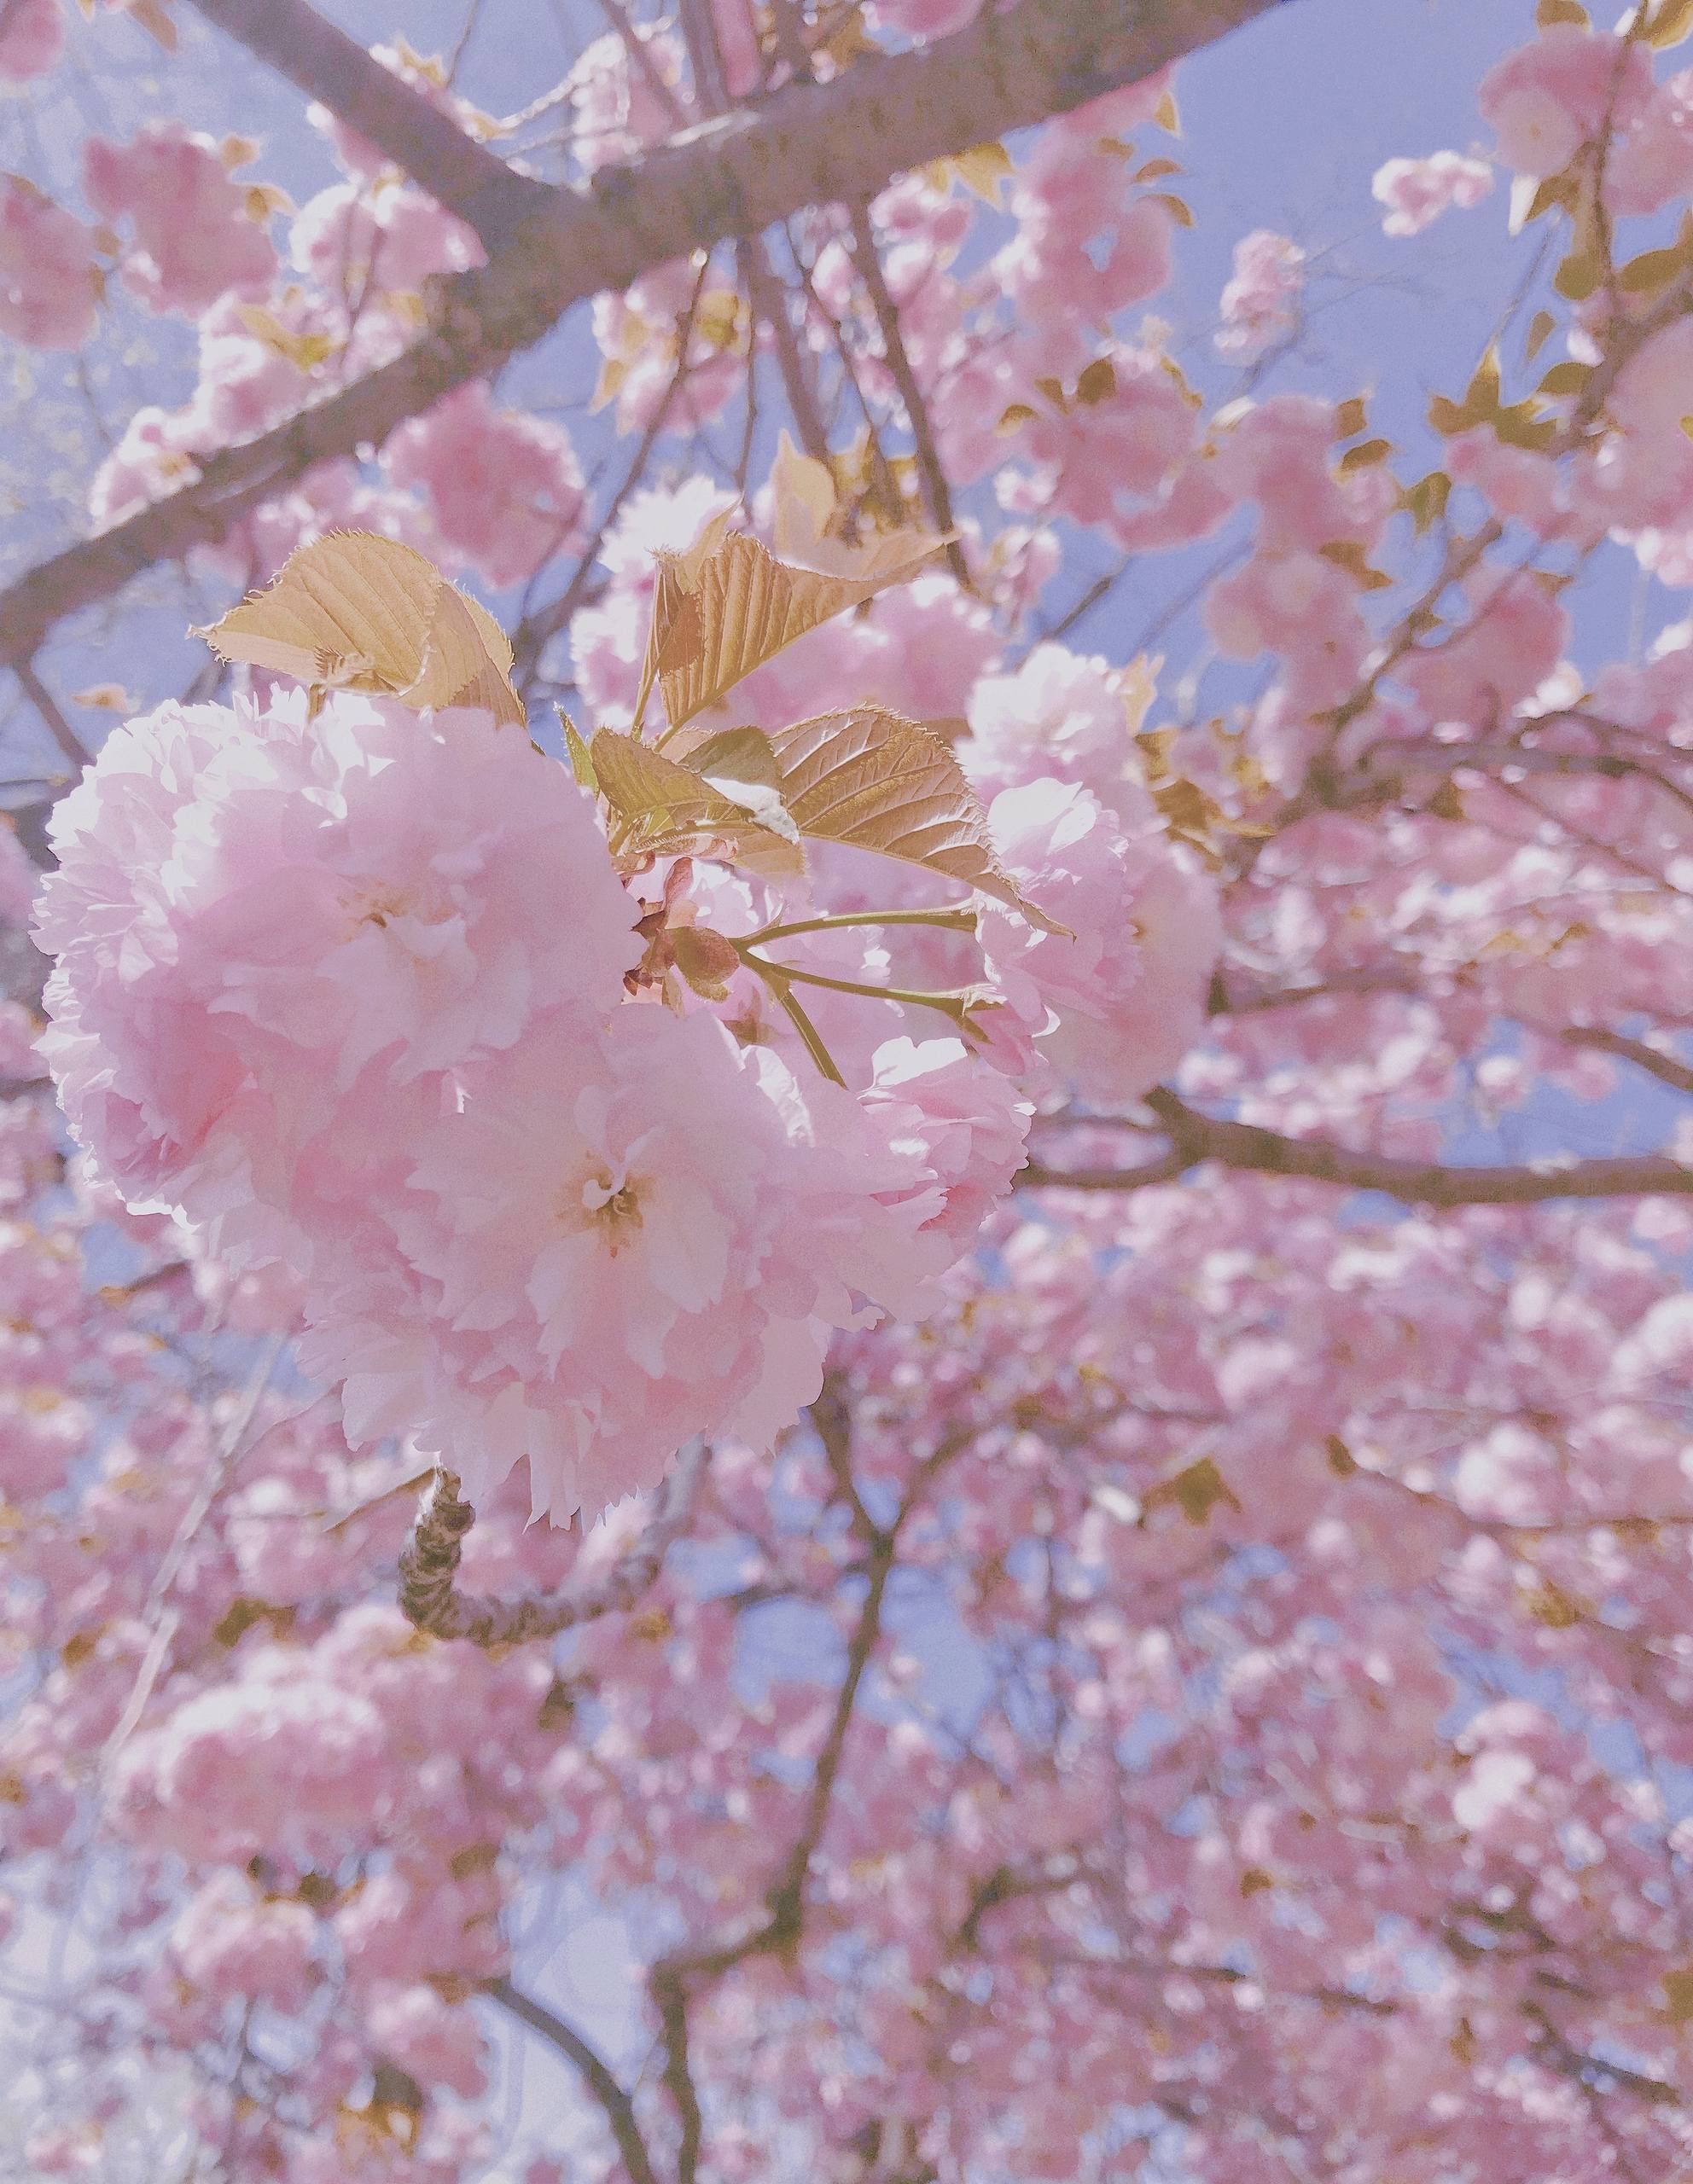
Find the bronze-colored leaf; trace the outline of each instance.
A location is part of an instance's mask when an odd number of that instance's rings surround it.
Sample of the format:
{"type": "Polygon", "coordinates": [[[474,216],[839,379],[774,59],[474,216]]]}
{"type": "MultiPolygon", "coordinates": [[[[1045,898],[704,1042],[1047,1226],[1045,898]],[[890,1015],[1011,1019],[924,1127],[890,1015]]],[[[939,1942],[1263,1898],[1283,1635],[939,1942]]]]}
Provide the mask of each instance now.
{"type": "Polygon", "coordinates": [[[1335,439],[1352,439],[1366,431],[1367,412],[1365,397],[1358,396],[1345,399],[1335,410],[1333,431],[1335,439]]]}
{"type": "Polygon", "coordinates": [[[1376,590],[1391,588],[1392,578],[1369,563],[1364,548],[1356,540],[1338,540],[1324,543],[1317,549],[1322,556],[1353,577],[1364,590],[1376,590]]]}
{"type": "Polygon", "coordinates": [[[637,836],[689,831],[707,832],[719,825],[733,828],[747,821],[745,813],[692,770],[631,735],[602,729],[589,745],[589,755],[599,790],[619,816],[635,828],[637,836]]]}
{"type": "Polygon", "coordinates": [[[1161,1506],[1176,1505],[1189,1523],[1203,1526],[1213,1508],[1219,1504],[1239,1514],[1242,1507],[1213,1459],[1207,1455],[1152,1485],[1143,1501],[1143,1519],[1161,1506]]]}
{"type": "Polygon", "coordinates": [[[220,658],[259,666],[309,682],[388,695],[419,710],[439,710],[455,704],[479,706],[502,721],[521,723],[527,715],[509,680],[512,655],[509,642],[488,612],[447,582],[424,555],[393,540],[364,532],[334,532],[295,551],[268,588],[250,596],[202,634],[220,658]]]}
{"type": "Polygon", "coordinates": [[[1403,495],[1401,504],[1412,519],[1415,532],[1420,537],[1445,514],[1452,489],[1452,480],[1444,471],[1436,471],[1429,473],[1403,495]]]}
{"type": "Polygon", "coordinates": [[[1548,398],[1566,398],[1581,394],[1591,375],[1592,366],[1577,361],[1569,360],[1553,364],[1543,377],[1536,391],[1539,394],[1548,398]]]}
{"type": "Polygon", "coordinates": [[[268,353],[288,361],[302,372],[309,371],[335,353],[339,345],[330,337],[320,333],[300,333],[285,326],[272,312],[259,306],[243,303],[236,306],[243,327],[268,353]]]}
{"type": "Polygon", "coordinates": [[[678,926],[669,933],[677,969],[692,989],[702,997],[718,1002],[728,997],[728,983],[740,967],[741,959],[731,941],[710,928],[678,926]]]}
{"type": "Polygon", "coordinates": [[[124,0],[125,11],[168,52],[175,53],[178,43],[176,25],[160,0],[124,0]]]}
{"type": "Polygon", "coordinates": [[[744,784],[776,787],[781,784],[781,768],[770,737],[755,727],[747,726],[716,732],[678,756],[688,768],[708,781],[728,780],[744,784]]]}
{"type": "Polygon", "coordinates": [[[915,575],[939,543],[927,542],[912,555],[852,578],[784,565],[749,534],[727,532],[727,512],[714,520],[685,555],[660,555],[653,619],[636,716],[638,722],[655,681],[660,684],[672,729],[684,725],[800,636],[839,613],[915,575]]]}
{"type": "Polygon", "coordinates": [[[1599,288],[1604,277],[1605,269],[1599,254],[1590,249],[1574,250],[1562,261],[1554,277],[1554,285],[1557,292],[1569,300],[1579,303],[1587,300],[1599,288]]]}
{"type": "Polygon", "coordinates": [[[719,732],[708,737],[684,755],[682,763],[736,806],[751,815],[759,823],[797,846],[800,839],[796,824],[785,808],[780,789],[780,767],[769,738],[758,728],[748,726],[719,732]]]}
{"type": "Polygon", "coordinates": [[[1048,931],[1065,932],[1023,896],[1002,866],[993,848],[983,807],[948,745],[923,728],[881,707],[869,705],[810,719],[776,733],[770,739],[782,770],[782,799],[801,834],[885,855],[958,880],[1007,904],[1048,931]]]}
{"type": "Polygon", "coordinates": [[[80,706],[125,715],[132,715],[141,709],[139,704],[120,684],[106,682],[73,694],[72,702],[80,706]]]}
{"type": "Polygon", "coordinates": [[[1094,405],[1107,400],[1116,392],[1118,384],[1114,366],[1110,357],[1101,357],[1090,363],[1082,371],[1076,383],[1076,399],[1085,405],[1094,405]]]}
{"type": "Polygon", "coordinates": [[[588,748],[599,791],[628,829],[625,846],[637,852],[674,854],[697,845],[720,841],[733,849],[736,861],[759,868],[791,873],[797,868],[797,830],[770,789],[763,814],[703,780],[698,774],[633,737],[602,729],[588,748]],[[773,805],[777,815],[775,824],[767,815],[773,805]]]}
{"type": "Polygon", "coordinates": [[[569,761],[574,775],[579,785],[591,794],[598,793],[597,777],[589,746],[561,706],[556,708],[569,761]]]}
{"type": "Polygon", "coordinates": [[[993,141],[971,147],[960,154],[930,163],[921,170],[924,181],[939,193],[950,192],[955,180],[963,183],[972,193],[996,208],[1000,205],[1002,183],[1015,171],[1014,163],[1002,142],[993,141]]]}
{"type": "Polygon", "coordinates": [[[1684,41],[1693,31],[1693,0],[1659,0],[1644,33],[1647,44],[1658,50],[1666,50],[1684,41]]]}
{"type": "Polygon", "coordinates": [[[1688,267],[1686,254],[1678,245],[1644,253],[1625,264],[1618,272],[1617,285],[1626,293],[1650,297],[1669,288],[1686,273],[1688,267]]]}
{"type": "Polygon", "coordinates": [[[1185,200],[1178,195],[1170,192],[1152,192],[1149,200],[1161,206],[1177,224],[1190,230],[1196,225],[1196,216],[1185,200]]]}
{"type": "Polygon", "coordinates": [[[1341,476],[1349,476],[1363,469],[1377,466],[1388,461],[1393,452],[1393,444],[1386,439],[1370,439],[1348,449],[1340,460],[1338,469],[1341,476]]]}

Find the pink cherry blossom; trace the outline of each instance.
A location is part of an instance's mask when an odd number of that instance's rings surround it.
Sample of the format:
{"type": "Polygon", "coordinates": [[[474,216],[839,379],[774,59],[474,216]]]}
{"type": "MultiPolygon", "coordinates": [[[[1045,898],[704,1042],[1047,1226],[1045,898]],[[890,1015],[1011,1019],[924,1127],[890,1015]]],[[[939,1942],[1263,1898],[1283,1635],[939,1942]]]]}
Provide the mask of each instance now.
{"type": "Polygon", "coordinates": [[[56,67],[63,49],[64,30],[59,0],[15,0],[0,18],[0,84],[22,84],[56,67]]]}
{"type": "Polygon", "coordinates": [[[1007,865],[1047,915],[1071,929],[1068,933],[1033,930],[996,909],[987,913],[989,959],[1015,1014],[1056,1071],[1093,1105],[1108,1107],[1131,1100],[1172,1070],[1203,1026],[1206,987],[1222,936],[1214,899],[1199,875],[1176,863],[1164,838],[1152,831],[1131,839],[1087,790],[1047,779],[1001,793],[990,809],[990,822],[1007,865]]]}
{"type": "Polygon", "coordinates": [[[635,950],[630,908],[579,793],[562,770],[477,716],[440,715],[431,731],[399,710],[340,697],[310,723],[298,696],[265,710],[168,707],[117,733],[55,821],[61,868],[40,900],[39,935],[61,956],[48,1005],[55,1020],[44,1049],[60,1076],[68,1113],[133,1203],[208,1223],[236,1264],[285,1256],[303,1270],[311,1254],[301,1223],[308,1199],[329,1205],[355,1186],[346,1158],[372,1159],[353,1088],[378,1055],[398,1094],[428,1112],[431,1077],[477,1051],[515,1040],[530,1012],[573,996],[590,1016],[613,1005],[635,950]],[[545,938],[556,919],[571,932],[570,951],[545,938]]]}
{"type": "Polygon", "coordinates": [[[1544,177],[1562,171],[1585,141],[1603,128],[1609,113],[1624,128],[1631,125],[1650,92],[1650,60],[1640,43],[1592,34],[1568,23],[1554,23],[1501,61],[1484,78],[1478,95],[1481,112],[1498,132],[1501,160],[1519,173],[1544,177]]]}
{"type": "Polygon", "coordinates": [[[90,204],[108,221],[130,220],[136,239],[121,260],[124,282],[153,310],[199,313],[230,289],[253,294],[267,289],[276,268],[276,254],[264,228],[247,215],[243,189],[227,172],[211,140],[173,124],[145,127],[126,145],[91,137],[84,149],[84,186],[90,204]]]}
{"type": "Polygon", "coordinates": [[[485,382],[474,382],[400,429],[387,444],[387,468],[396,484],[423,491],[442,542],[498,588],[521,582],[579,537],[583,499],[582,477],[571,443],[562,430],[541,420],[496,408],[485,382]]]}
{"type": "Polygon", "coordinates": [[[96,293],[92,235],[84,224],[23,178],[9,175],[0,178],[0,330],[14,340],[44,348],[74,348],[86,340],[95,326],[96,293]]]}
{"type": "Polygon", "coordinates": [[[1219,306],[1223,324],[1214,340],[1222,354],[1243,363],[1252,363],[1296,328],[1299,301],[1304,285],[1306,253],[1287,238],[1265,229],[1248,235],[1235,246],[1233,276],[1223,292],[1219,306]]]}
{"type": "Polygon", "coordinates": [[[819,1081],[803,1083],[764,1048],[742,1054],[711,1019],[639,1007],[620,1010],[596,1039],[563,1010],[532,1020],[520,1045],[460,1074],[463,1107],[425,1134],[393,1221],[399,1261],[379,1286],[351,1266],[313,1305],[307,1353],[329,1376],[344,1381],[349,1434],[369,1440],[402,1423],[485,1493],[527,1455],[536,1513],[596,1513],[624,1493],[654,1483],[691,1434],[728,1429],[766,1443],[817,1390],[823,1330],[910,1305],[956,1248],[937,1229],[925,1240],[916,1232],[944,1211],[910,1148],[881,1142],[848,1095],[819,1081]],[[544,1109],[558,1122],[538,1134],[532,1118],[544,1109]]]}
{"type": "Polygon", "coordinates": [[[1382,223],[1386,234],[1407,237],[1419,233],[1450,209],[1470,209],[1483,200],[1493,189],[1493,171],[1486,161],[1449,151],[1440,151],[1418,158],[1395,158],[1383,164],[1372,177],[1371,194],[1388,209],[1382,223]]]}

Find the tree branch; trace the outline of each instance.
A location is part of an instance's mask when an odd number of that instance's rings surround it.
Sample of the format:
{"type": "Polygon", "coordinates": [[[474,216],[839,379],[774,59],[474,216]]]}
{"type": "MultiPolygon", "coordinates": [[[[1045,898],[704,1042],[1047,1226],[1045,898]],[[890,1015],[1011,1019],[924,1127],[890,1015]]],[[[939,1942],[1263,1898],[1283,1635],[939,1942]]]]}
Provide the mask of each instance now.
{"type": "Polygon", "coordinates": [[[472,226],[491,253],[512,241],[525,220],[554,197],[550,185],[516,172],[416,90],[376,61],[366,49],[300,0],[189,0],[199,13],[289,80],[395,163],[441,205],[472,226]]]}
{"type": "Polygon", "coordinates": [[[253,439],[208,456],[195,480],[97,536],[63,549],[0,592],[0,662],[29,656],[59,619],[119,592],[141,571],[217,540],[317,463],[379,446],[399,423],[543,337],[572,305],[725,237],[751,235],[808,204],[872,197],[893,174],[1073,107],[1154,71],[1266,12],[1281,0],[1166,0],[1151,11],[1128,0],[1024,0],[920,51],[862,58],[836,84],[790,84],[755,112],[741,111],[685,131],[628,166],[611,166],[554,195],[484,267],[439,284],[429,330],[402,357],[253,439]]]}
{"type": "Polygon", "coordinates": [[[1233,1170],[1303,1178],[1351,1189],[1378,1191],[1408,1203],[1438,1210],[1480,1205],[1529,1205],[1562,1199],[1693,1194],[1693,1170],[1661,1154],[1574,1159],[1534,1165],[1451,1166],[1352,1150],[1322,1140],[1295,1139],[1259,1127],[1205,1115],[1187,1107],[1175,1094],[1159,1089],[1146,1099],[1170,1138],[1170,1151],[1160,1159],[1128,1167],[1053,1169],[1032,1162],[1018,1179],[1026,1185],[1099,1191],[1132,1189],[1172,1180],[1192,1167],[1210,1160],[1233,1170]]]}
{"type": "Polygon", "coordinates": [[[954,516],[949,484],[938,452],[925,402],[905,344],[897,308],[882,268],[877,240],[868,205],[860,202],[851,208],[853,257],[870,296],[881,337],[884,357],[900,397],[912,438],[916,465],[936,532],[947,538],[946,558],[951,572],[966,590],[973,587],[960,543],[953,537],[954,516]]]}
{"type": "Polygon", "coordinates": [[[1567,1043],[1598,1051],[1633,1064],[1673,1088],[1684,1093],[1693,1093],[1693,1069],[1673,1055],[1636,1038],[1603,1029],[1579,1027],[1565,1031],[1562,1036],[1567,1043]]]}
{"type": "Polygon", "coordinates": [[[563,2053],[579,2071],[604,2112],[632,2184],[659,2184],[640,2131],[632,2101],[596,2052],[570,2025],[503,1977],[486,1983],[483,1991],[515,2018],[563,2053]]]}
{"type": "Polygon", "coordinates": [[[24,693],[74,772],[78,775],[87,764],[88,753],[53,696],[36,672],[32,661],[21,658],[14,664],[14,672],[24,693]]]}
{"type": "Polygon", "coordinates": [[[666,2059],[663,2075],[680,2123],[678,2184],[695,2184],[704,2132],[701,2113],[689,2060],[689,2003],[695,1993],[750,1957],[795,1949],[804,1928],[806,1889],[811,1863],[824,1832],[863,1678],[880,1639],[887,1583],[895,1564],[899,1531],[910,1502],[890,1530],[875,1525],[850,1478],[849,1421],[835,1392],[813,1405],[814,1420],[837,1480],[845,1473],[849,1490],[842,1492],[867,1550],[867,1587],[848,1645],[846,1669],[814,1769],[801,1825],[766,1896],[766,1917],[694,1949],[678,1951],[656,1961],[649,1975],[650,1991],[660,2018],[666,2059]]]}
{"type": "Polygon", "coordinates": [[[684,1453],[661,1491],[658,1504],[643,1535],[596,1585],[503,1600],[458,1594],[455,1583],[464,1538],[474,1523],[474,1510],[459,1497],[459,1481],[452,1472],[439,1470],[425,1496],[399,1561],[401,1610],[416,1628],[445,1640],[465,1640],[484,1647],[528,1642],[630,1607],[651,1586],[672,1544],[687,1527],[709,1449],[696,1443],[684,1453]]]}

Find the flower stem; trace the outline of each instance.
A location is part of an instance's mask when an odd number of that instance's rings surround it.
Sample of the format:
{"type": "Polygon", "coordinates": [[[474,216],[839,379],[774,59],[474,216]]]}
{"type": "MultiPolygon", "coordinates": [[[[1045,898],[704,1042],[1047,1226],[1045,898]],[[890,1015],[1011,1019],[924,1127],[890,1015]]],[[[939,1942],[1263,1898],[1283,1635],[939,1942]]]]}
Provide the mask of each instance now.
{"type": "Polygon", "coordinates": [[[977,914],[973,909],[957,908],[931,910],[899,910],[829,915],[783,923],[774,923],[736,940],[735,945],[743,949],[776,939],[819,931],[861,926],[926,926],[949,931],[974,932],[977,925],[977,914]]]}
{"type": "Polygon", "coordinates": [[[905,989],[837,978],[789,966],[774,964],[748,951],[745,943],[735,943],[746,965],[766,977],[773,972],[783,984],[794,981],[834,991],[933,1009],[965,1029],[975,999],[970,990],[929,991],[905,989]]]}
{"type": "Polygon", "coordinates": [[[817,1028],[792,991],[787,977],[781,967],[749,956],[743,960],[760,975],[796,1028],[816,1066],[825,1077],[845,1089],[845,1079],[817,1028]]]}

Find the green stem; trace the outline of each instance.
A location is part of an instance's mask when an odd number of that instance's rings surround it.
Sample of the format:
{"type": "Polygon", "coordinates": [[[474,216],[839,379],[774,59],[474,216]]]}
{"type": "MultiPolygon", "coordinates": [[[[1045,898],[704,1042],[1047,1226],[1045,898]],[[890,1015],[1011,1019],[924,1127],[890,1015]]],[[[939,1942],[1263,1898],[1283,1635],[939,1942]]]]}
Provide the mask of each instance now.
{"type": "Polygon", "coordinates": [[[961,908],[934,910],[901,910],[823,915],[788,923],[774,923],[735,941],[737,948],[747,948],[776,939],[819,931],[861,926],[928,926],[948,931],[974,932],[977,925],[977,914],[972,909],[961,908]]]}
{"type": "Polygon", "coordinates": [[[749,967],[759,972],[797,1030],[816,1066],[825,1077],[845,1089],[845,1079],[812,1019],[795,997],[778,967],[761,963],[756,959],[748,958],[749,967]]]}
{"type": "Polygon", "coordinates": [[[748,951],[743,943],[735,943],[745,963],[764,976],[774,972],[783,982],[795,981],[834,991],[933,1009],[964,1028],[973,1003],[970,991],[937,992],[916,990],[836,978],[794,967],[774,964],[748,951]]]}

